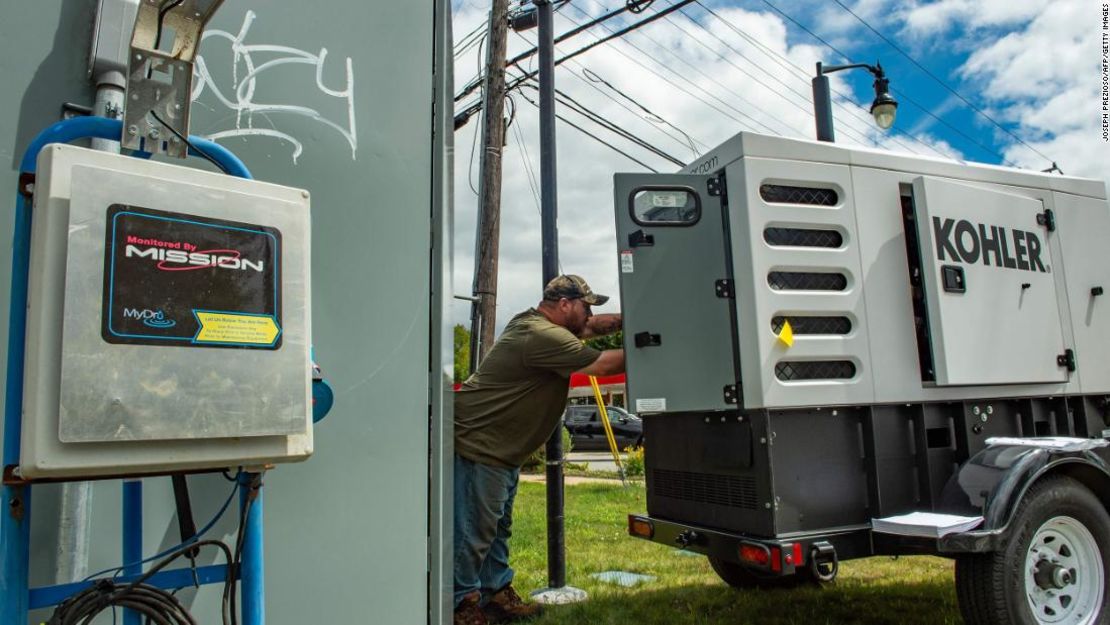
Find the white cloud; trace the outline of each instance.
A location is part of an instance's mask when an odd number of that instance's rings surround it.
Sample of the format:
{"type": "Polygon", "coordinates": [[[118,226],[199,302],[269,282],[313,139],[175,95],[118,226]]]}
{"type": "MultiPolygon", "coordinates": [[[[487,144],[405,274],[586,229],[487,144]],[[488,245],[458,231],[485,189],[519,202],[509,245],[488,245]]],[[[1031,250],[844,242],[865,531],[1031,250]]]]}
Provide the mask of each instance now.
{"type": "MultiPolygon", "coordinates": [[[[701,143],[702,152],[746,128],[811,139],[814,132],[809,81],[817,60],[830,61],[827,50],[793,40],[781,17],[775,13],[713,7],[724,19],[742,28],[746,38],[699,8],[689,12],[713,34],[679,13],[588,52],[559,70],[557,86],[594,110],[682,160],[692,160],[692,153],[678,133],[648,119],[621,97],[582,75],[586,67],[701,143]]],[[[943,0],[927,4],[897,0],[861,0],[852,9],[894,32],[911,33],[934,46],[974,31],[979,38],[960,74],[965,82],[961,90],[975,102],[990,101],[992,116],[1020,124],[1019,136],[1045,138],[1033,145],[1058,159],[1068,173],[1110,178],[1102,141],[1097,136],[1097,51],[1092,45],[1097,19],[1095,5],[1078,0],[1045,3],[1022,0],[943,0]]],[[[617,296],[617,250],[613,221],[612,174],[644,169],[560,122],[557,127],[560,254],[563,271],[582,274],[598,292],[617,296]]],[[[518,95],[515,127],[525,136],[521,147],[515,130],[510,130],[504,158],[498,321],[499,330],[514,313],[537,303],[541,288],[539,216],[520,153],[525,149],[537,177],[539,173],[538,111],[518,95]]],[[[456,135],[455,294],[470,294],[476,200],[467,183],[471,141],[480,124],[477,116],[456,135]]],[[[963,156],[939,135],[948,129],[922,123],[914,140],[879,132],[859,104],[848,103],[849,110],[836,109],[837,141],[929,154],[963,156]]],[[[679,167],[607,133],[562,108],[559,112],[661,171],[676,171],[679,167]]],[[[842,11],[831,13],[824,7],[817,17],[840,16],[828,29],[835,42],[851,42],[865,33],[861,25],[842,11]]],[[[556,32],[562,32],[585,20],[577,8],[598,16],[604,9],[592,0],[574,0],[557,14],[556,32]]],[[[485,12],[466,2],[455,16],[455,32],[463,35],[486,20],[485,12]]],[[[1039,169],[1048,165],[1025,147],[1017,146],[1003,150],[1009,161],[1039,169]]],[[[477,63],[474,50],[456,65],[456,83],[461,86],[473,76],[477,63]]],[[[559,57],[606,33],[596,27],[559,47],[559,57]]],[[[469,304],[457,301],[452,320],[467,324],[469,304]]],[[[840,73],[830,77],[837,92],[851,93],[840,73]]],[[[510,57],[529,46],[510,34],[510,57]]],[[[616,297],[602,311],[616,310],[620,303],[616,297]]],[[[524,93],[536,100],[535,90],[524,93]]],[[[648,12],[667,6],[658,3],[648,12]]]]}

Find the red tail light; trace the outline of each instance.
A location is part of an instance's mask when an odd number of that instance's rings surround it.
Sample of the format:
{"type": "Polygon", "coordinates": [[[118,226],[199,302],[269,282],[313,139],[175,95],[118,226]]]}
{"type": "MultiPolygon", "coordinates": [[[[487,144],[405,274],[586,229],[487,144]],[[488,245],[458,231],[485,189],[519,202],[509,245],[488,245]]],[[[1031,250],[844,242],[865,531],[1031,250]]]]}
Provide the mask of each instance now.
{"type": "Polygon", "coordinates": [[[628,530],[630,535],[648,539],[652,539],[654,532],[652,521],[629,515],[628,520],[628,530]]]}
{"type": "Polygon", "coordinates": [[[739,557],[742,562],[763,568],[766,568],[771,562],[771,555],[768,549],[762,545],[751,543],[741,543],[739,550],[739,557]]]}

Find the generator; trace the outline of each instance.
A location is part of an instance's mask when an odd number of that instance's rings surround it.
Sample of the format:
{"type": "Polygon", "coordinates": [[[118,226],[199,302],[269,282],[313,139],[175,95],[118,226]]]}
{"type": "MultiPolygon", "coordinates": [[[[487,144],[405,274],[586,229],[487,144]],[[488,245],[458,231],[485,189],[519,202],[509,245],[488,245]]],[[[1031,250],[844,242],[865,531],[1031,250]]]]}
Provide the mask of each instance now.
{"type": "Polygon", "coordinates": [[[705,554],[724,581],[741,588],[834,579],[841,560],[875,555],[932,554],[956,558],[961,607],[969,623],[1103,622],[1110,599],[1106,554],[1110,552],[1110,359],[1103,352],[1110,344],[1110,208],[1102,181],[741,132],[676,174],[616,174],[615,211],[629,404],[644,420],[647,513],[629,515],[630,535],[705,554]],[[898,522],[914,512],[926,523],[901,532],[898,522]]]}

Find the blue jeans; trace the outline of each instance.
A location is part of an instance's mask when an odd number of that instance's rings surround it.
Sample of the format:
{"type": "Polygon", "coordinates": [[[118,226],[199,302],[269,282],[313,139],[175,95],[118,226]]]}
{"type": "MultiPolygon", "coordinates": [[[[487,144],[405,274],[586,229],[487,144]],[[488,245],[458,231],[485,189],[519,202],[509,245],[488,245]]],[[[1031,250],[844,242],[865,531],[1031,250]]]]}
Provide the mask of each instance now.
{"type": "Polygon", "coordinates": [[[508,562],[508,540],[511,535],[512,509],[518,483],[519,469],[509,469],[485,465],[462,458],[456,454],[454,462],[454,606],[458,606],[463,597],[477,590],[481,591],[483,602],[492,594],[511,583],[514,573],[508,562]]]}

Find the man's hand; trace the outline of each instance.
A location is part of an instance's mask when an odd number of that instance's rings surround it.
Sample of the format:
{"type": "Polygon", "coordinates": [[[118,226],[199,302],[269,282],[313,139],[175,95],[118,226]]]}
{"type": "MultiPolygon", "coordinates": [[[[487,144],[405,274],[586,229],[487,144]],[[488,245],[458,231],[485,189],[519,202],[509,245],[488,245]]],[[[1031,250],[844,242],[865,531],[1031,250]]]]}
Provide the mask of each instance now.
{"type": "Polygon", "coordinates": [[[602,350],[600,357],[590,365],[578,371],[578,373],[600,377],[603,376],[615,375],[624,372],[625,368],[624,353],[623,349],[602,350]]]}
{"type": "Polygon", "coordinates": [[[586,326],[578,338],[587,339],[612,334],[620,330],[622,326],[622,316],[618,313],[605,313],[591,316],[587,321],[586,326]]]}

